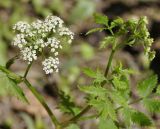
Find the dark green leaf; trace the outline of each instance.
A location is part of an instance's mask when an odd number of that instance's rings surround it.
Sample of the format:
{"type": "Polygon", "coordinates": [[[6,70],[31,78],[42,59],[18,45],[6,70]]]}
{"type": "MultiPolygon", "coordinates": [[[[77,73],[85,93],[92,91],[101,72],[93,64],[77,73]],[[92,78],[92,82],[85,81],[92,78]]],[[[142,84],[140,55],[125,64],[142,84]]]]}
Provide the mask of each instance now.
{"type": "Polygon", "coordinates": [[[157,82],[157,75],[153,75],[151,76],[138,84],[138,92],[141,97],[146,97],[151,94],[153,90],[156,86],[157,82]]]}
{"type": "Polygon", "coordinates": [[[71,97],[70,96],[65,94],[65,93],[61,91],[59,94],[60,98],[60,102],[59,107],[61,111],[65,113],[72,114],[74,116],[80,112],[80,110],[75,104],[72,100],[71,102],[71,97]]]}
{"type": "Polygon", "coordinates": [[[152,124],[152,123],[149,117],[147,116],[143,113],[138,111],[134,111],[132,114],[131,118],[133,123],[135,123],[141,126],[151,126],[152,124]]]}

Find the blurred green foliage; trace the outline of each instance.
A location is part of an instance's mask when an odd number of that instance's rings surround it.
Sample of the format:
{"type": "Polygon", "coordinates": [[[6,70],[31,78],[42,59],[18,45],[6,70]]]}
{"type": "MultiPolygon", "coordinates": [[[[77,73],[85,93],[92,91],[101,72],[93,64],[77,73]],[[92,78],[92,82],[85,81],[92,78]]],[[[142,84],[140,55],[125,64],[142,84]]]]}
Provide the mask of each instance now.
{"type": "Polygon", "coordinates": [[[77,22],[82,21],[88,18],[89,16],[90,18],[95,11],[96,7],[96,6],[95,2],[92,0],[77,0],[77,2],[75,6],[71,12],[71,14],[69,18],[70,21],[73,22],[77,22]]]}

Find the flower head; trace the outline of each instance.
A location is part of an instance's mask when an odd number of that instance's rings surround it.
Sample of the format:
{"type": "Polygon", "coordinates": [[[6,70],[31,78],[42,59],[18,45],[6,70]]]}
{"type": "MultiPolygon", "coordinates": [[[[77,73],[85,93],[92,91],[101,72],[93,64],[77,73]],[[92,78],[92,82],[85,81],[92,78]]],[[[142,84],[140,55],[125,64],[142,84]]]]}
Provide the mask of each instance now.
{"type": "Polygon", "coordinates": [[[30,24],[26,22],[20,21],[16,23],[13,27],[14,31],[17,33],[12,42],[13,45],[18,47],[20,50],[22,57],[22,59],[30,63],[35,60],[40,56],[43,55],[43,57],[45,57],[43,62],[42,63],[43,69],[46,73],[47,74],[53,73],[54,71],[56,72],[60,71],[58,69],[59,62],[58,55],[58,50],[61,49],[62,49],[64,41],[70,44],[72,42],[74,35],[74,33],[70,31],[67,27],[64,26],[64,21],[58,17],[56,16],[49,16],[44,20],[37,20],[35,21],[30,24]],[[45,53],[48,52],[47,54],[45,53]]]}

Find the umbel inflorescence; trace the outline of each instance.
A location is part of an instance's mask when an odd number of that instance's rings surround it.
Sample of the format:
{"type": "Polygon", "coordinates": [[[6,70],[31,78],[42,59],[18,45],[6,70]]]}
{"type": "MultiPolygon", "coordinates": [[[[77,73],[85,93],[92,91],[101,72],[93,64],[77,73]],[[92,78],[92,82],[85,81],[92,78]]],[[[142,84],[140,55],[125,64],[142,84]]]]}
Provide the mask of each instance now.
{"type": "Polygon", "coordinates": [[[27,61],[29,64],[35,60],[40,56],[43,55],[44,59],[44,61],[42,61],[43,69],[47,75],[48,74],[55,72],[53,71],[57,72],[59,71],[58,68],[59,61],[58,54],[58,50],[63,48],[63,43],[68,43],[69,45],[72,41],[74,36],[74,33],[70,31],[67,27],[64,26],[64,22],[63,20],[56,16],[48,16],[44,21],[40,20],[37,20],[33,22],[30,24],[26,22],[20,21],[16,23],[13,27],[13,28],[17,34],[16,35],[14,38],[12,43],[20,49],[21,56],[23,60],[27,61]],[[47,52],[49,53],[45,54],[47,50],[47,52]]]}

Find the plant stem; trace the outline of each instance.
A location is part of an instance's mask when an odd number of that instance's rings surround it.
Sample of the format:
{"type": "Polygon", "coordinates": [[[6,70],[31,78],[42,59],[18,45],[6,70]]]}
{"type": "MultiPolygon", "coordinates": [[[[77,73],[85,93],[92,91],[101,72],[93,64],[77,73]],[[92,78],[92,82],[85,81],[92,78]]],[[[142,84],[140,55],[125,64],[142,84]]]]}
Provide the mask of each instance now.
{"type": "MultiPolygon", "coordinates": [[[[143,99],[144,98],[139,98],[129,103],[128,105],[131,105],[137,103],[143,99]]],[[[124,107],[122,106],[121,106],[116,109],[115,110],[116,112],[124,107]]]]}
{"type": "Polygon", "coordinates": [[[25,70],[24,78],[26,78],[29,71],[31,67],[33,62],[31,62],[27,67],[26,72],[25,70]]]}
{"type": "Polygon", "coordinates": [[[111,54],[110,52],[109,60],[107,64],[106,70],[105,71],[104,76],[107,77],[107,76],[109,72],[109,71],[112,61],[115,51],[115,49],[112,49],[111,54]]]}
{"type": "Polygon", "coordinates": [[[6,64],[6,68],[9,69],[12,64],[13,64],[15,60],[19,58],[19,55],[17,55],[8,60],[6,64]]]}
{"type": "Polygon", "coordinates": [[[89,110],[90,110],[92,106],[91,105],[87,105],[81,112],[69,120],[63,123],[62,122],[62,127],[65,127],[69,125],[70,123],[75,122],[84,114],[89,110]]]}
{"type": "Polygon", "coordinates": [[[56,128],[59,129],[60,129],[60,124],[55,116],[47,104],[44,99],[36,90],[30,83],[26,78],[24,78],[24,82],[29,89],[34,95],[37,99],[42,105],[45,109],[50,117],[52,121],[55,125],[56,128]]]}
{"type": "Polygon", "coordinates": [[[0,71],[1,71],[6,74],[9,78],[14,80],[18,83],[22,82],[23,78],[22,80],[22,77],[10,71],[4,66],[1,66],[0,64],[0,71]]]}

